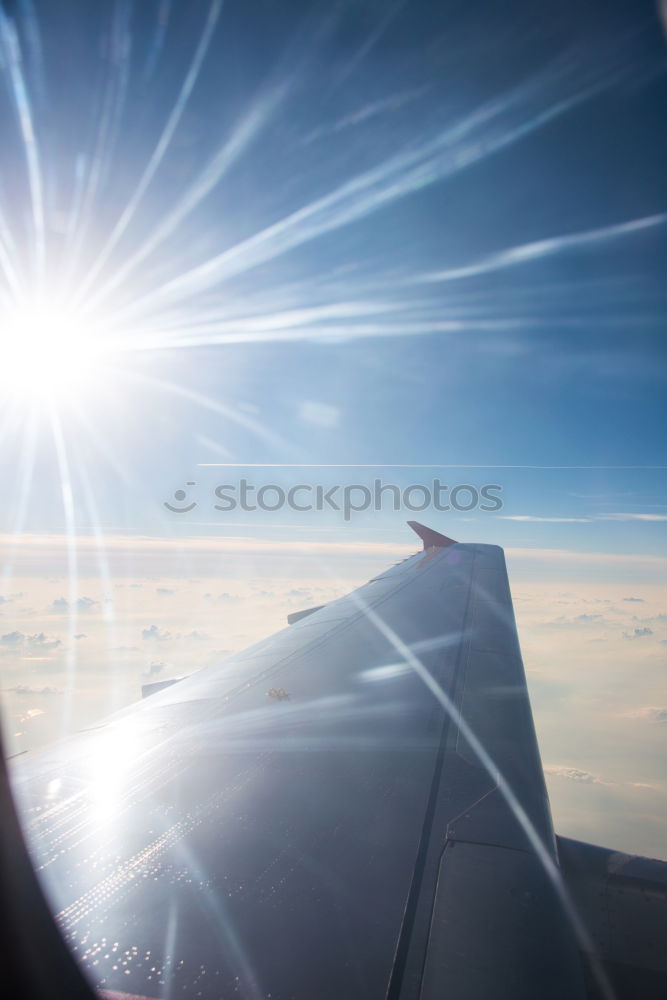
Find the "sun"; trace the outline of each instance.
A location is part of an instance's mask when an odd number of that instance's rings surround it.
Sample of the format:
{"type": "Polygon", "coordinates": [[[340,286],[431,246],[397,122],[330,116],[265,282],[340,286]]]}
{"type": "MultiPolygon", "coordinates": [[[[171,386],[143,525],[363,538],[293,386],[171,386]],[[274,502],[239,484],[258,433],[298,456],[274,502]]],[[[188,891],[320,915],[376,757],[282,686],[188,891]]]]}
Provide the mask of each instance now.
{"type": "Polygon", "coordinates": [[[25,302],[0,305],[0,386],[4,395],[39,403],[55,403],[78,398],[93,389],[100,376],[105,343],[105,330],[98,318],[54,296],[37,298],[25,302]]]}

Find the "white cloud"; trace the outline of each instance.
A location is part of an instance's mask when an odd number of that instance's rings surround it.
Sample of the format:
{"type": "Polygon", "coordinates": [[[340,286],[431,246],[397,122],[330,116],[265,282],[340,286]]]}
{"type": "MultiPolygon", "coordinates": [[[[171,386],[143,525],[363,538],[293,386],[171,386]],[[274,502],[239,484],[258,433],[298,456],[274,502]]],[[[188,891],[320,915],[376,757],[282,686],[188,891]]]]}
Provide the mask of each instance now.
{"type": "Polygon", "coordinates": [[[18,645],[22,643],[25,637],[23,633],[17,630],[12,631],[12,632],[4,634],[0,637],[0,642],[4,645],[18,645]]]}
{"type": "Polygon", "coordinates": [[[0,636],[0,643],[6,646],[13,647],[17,647],[25,645],[35,648],[44,649],[54,649],[62,645],[61,640],[55,637],[49,637],[43,632],[31,634],[26,634],[18,630],[0,636]]]}
{"type": "Polygon", "coordinates": [[[23,684],[19,684],[10,689],[13,694],[29,696],[46,696],[61,695],[63,691],[53,686],[46,686],[40,687],[23,684]]]}
{"type": "Polygon", "coordinates": [[[142,630],[142,639],[147,640],[166,641],[171,638],[171,634],[169,631],[161,629],[153,623],[152,625],[142,630]]]}
{"type": "Polygon", "coordinates": [[[544,767],[544,773],[579,783],[588,784],[608,784],[608,782],[603,781],[599,776],[587,771],[572,767],[561,765],[549,765],[544,767]]]}
{"type": "Polygon", "coordinates": [[[582,624],[591,624],[599,625],[604,623],[604,616],[600,613],[584,613],[569,617],[564,614],[555,619],[544,622],[544,626],[555,627],[565,627],[574,626],[582,624]]]}
{"type": "Polygon", "coordinates": [[[629,633],[623,631],[623,637],[630,640],[634,640],[650,636],[654,634],[652,629],[648,627],[642,627],[638,628],[635,628],[633,632],[629,633]]]}
{"type": "Polygon", "coordinates": [[[53,649],[62,645],[61,639],[47,636],[43,631],[26,637],[28,645],[44,649],[53,649]]]}
{"type": "Polygon", "coordinates": [[[62,597],[53,600],[51,606],[52,610],[58,613],[68,613],[73,606],[78,611],[84,612],[93,608],[99,602],[89,597],[82,596],[73,603],[62,597]]]}
{"type": "Polygon", "coordinates": [[[163,661],[152,661],[149,666],[147,670],[142,675],[147,678],[154,677],[158,675],[165,669],[166,665],[163,661]]]}

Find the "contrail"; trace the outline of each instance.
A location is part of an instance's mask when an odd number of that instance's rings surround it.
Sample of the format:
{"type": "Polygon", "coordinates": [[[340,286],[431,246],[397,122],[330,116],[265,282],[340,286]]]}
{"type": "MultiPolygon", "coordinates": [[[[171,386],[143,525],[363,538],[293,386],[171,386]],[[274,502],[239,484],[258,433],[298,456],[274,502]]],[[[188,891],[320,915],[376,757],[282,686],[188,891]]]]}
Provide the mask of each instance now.
{"type": "Polygon", "coordinates": [[[663,225],[667,220],[667,211],[657,214],[600,228],[543,239],[509,248],[483,258],[475,263],[461,267],[448,269],[426,275],[416,280],[427,282],[442,282],[458,280],[473,276],[481,275],[540,259],[566,251],[609,242],[648,229],[663,225]]]}

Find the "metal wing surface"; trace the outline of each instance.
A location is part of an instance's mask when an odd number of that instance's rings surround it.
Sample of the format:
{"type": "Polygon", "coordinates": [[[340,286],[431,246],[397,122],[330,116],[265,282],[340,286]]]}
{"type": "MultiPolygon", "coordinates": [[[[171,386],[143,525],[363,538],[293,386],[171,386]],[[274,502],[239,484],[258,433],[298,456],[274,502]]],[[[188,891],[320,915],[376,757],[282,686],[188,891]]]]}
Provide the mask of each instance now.
{"type": "Polygon", "coordinates": [[[416,524],[425,549],[341,599],[300,617],[283,631],[217,666],[204,669],[56,746],[13,760],[13,782],[37,872],[65,939],[92,983],[98,988],[154,998],[401,998],[575,998],[585,996],[576,929],[558,891],[558,858],[517,637],[503,553],[498,546],[459,544],[416,524]]]}

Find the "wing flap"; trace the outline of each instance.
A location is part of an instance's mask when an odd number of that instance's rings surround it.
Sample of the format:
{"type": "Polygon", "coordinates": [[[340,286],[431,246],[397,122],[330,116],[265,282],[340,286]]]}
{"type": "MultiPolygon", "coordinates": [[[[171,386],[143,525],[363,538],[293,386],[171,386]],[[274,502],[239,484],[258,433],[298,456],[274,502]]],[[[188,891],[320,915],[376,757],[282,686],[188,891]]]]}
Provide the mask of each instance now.
{"type": "Polygon", "coordinates": [[[588,994],[591,999],[600,997],[592,972],[595,961],[600,961],[613,989],[615,1000],[664,1000],[667,992],[667,862],[630,855],[558,836],[557,841],[561,869],[574,903],[588,930],[595,953],[583,952],[582,956],[588,977],[588,994]]]}

